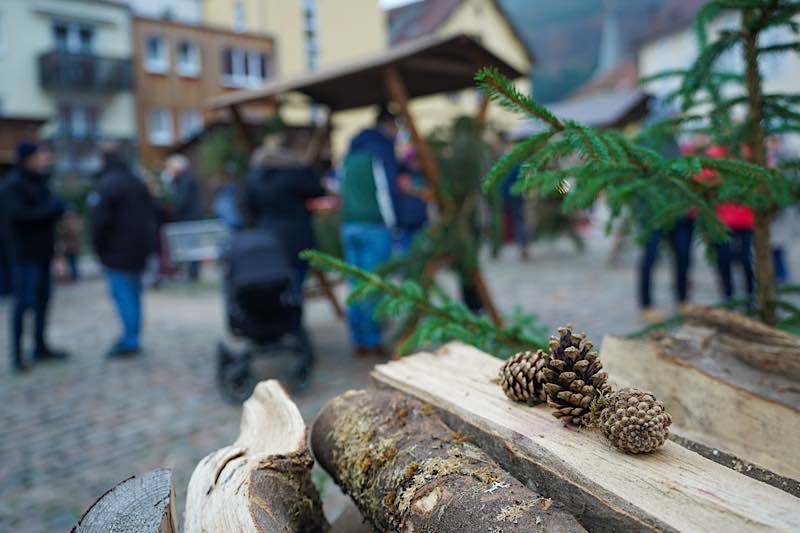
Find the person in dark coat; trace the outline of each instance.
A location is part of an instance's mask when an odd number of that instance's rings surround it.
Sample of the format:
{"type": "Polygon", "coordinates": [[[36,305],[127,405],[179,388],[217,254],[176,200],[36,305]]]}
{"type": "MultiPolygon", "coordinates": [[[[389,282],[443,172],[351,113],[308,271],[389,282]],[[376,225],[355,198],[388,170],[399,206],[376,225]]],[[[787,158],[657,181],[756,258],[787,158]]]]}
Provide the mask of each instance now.
{"type": "Polygon", "coordinates": [[[11,249],[10,251],[11,241],[9,231],[9,224],[7,218],[7,209],[4,203],[4,197],[9,176],[5,175],[0,176],[0,298],[12,295],[12,289],[11,249]]]}
{"type": "Polygon", "coordinates": [[[303,249],[314,248],[314,236],[311,215],[305,204],[309,199],[326,195],[321,183],[321,175],[312,165],[317,161],[324,137],[324,130],[320,129],[315,134],[305,154],[299,157],[277,147],[264,146],[255,153],[251,162],[251,170],[247,178],[245,188],[245,206],[248,217],[257,226],[275,234],[283,243],[294,272],[293,288],[298,299],[302,300],[302,288],[309,265],[297,256],[303,249]]]}
{"type": "Polygon", "coordinates": [[[11,316],[12,339],[11,354],[14,371],[25,371],[29,368],[22,355],[22,340],[25,314],[29,311],[33,311],[35,319],[33,356],[35,360],[60,359],[67,357],[67,353],[51,349],[46,343],[47,312],[51,294],[51,262],[54,256],[56,224],[65,211],[64,202],[47,186],[52,162],[52,155],[50,151],[33,143],[22,142],[17,147],[16,165],[4,192],[4,201],[12,262],[14,307],[11,316]]]}
{"type": "Polygon", "coordinates": [[[95,251],[105,269],[110,291],[123,327],[122,335],[108,353],[108,357],[120,357],[138,354],[141,348],[140,337],[142,314],[141,296],[142,292],[142,276],[148,257],[155,249],[156,231],[156,219],[155,204],[145,183],[133,174],[114,146],[106,146],[102,153],[103,167],[95,187],[89,197],[92,238],[95,251]]]}
{"type": "MultiPolygon", "coordinates": [[[[174,154],[167,159],[165,172],[171,177],[171,182],[173,205],[173,216],[175,221],[183,222],[201,219],[202,213],[199,194],[198,181],[191,171],[189,159],[181,154],[174,154]]],[[[200,268],[200,263],[196,261],[187,263],[189,280],[195,281],[199,278],[200,268]]]]}

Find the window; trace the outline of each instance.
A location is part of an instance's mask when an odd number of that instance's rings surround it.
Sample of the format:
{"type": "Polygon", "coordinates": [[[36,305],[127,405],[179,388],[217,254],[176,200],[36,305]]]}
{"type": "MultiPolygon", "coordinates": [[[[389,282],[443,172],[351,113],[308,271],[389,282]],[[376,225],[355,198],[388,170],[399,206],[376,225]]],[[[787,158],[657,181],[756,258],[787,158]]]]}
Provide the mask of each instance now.
{"type": "Polygon", "coordinates": [[[167,73],[169,70],[169,56],[167,47],[164,38],[160,36],[151,36],[147,38],[144,62],[145,70],[152,73],[167,73]]]}
{"type": "Polygon", "coordinates": [[[68,103],[61,103],[58,107],[58,132],[59,136],[78,139],[85,139],[94,138],[98,132],[99,114],[97,109],[93,107],[80,104],[68,103]]]}
{"type": "Polygon", "coordinates": [[[246,32],[246,19],[245,8],[242,0],[238,0],[234,7],[234,16],[233,25],[234,31],[239,32],[246,32]]]}
{"type": "Polygon", "coordinates": [[[223,50],[222,64],[223,64],[222,80],[224,85],[234,87],[256,87],[262,84],[270,75],[270,69],[269,58],[266,53],[256,51],[237,48],[227,48],[223,50]]]}
{"type": "Polygon", "coordinates": [[[55,21],[52,26],[54,45],[57,50],[73,53],[90,54],[94,52],[94,43],[95,29],[89,25],[71,22],[55,21]]]}
{"type": "Polygon", "coordinates": [[[202,113],[196,110],[186,110],[181,112],[180,117],[180,139],[184,141],[188,140],[198,133],[203,130],[203,118],[202,113]]]}
{"type": "Polygon", "coordinates": [[[181,41],[178,45],[177,53],[176,70],[180,75],[190,77],[196,77],[199,73],[201,69],[199,51],[196,45],[189,41],[181,41]]]}
{"type": "Polygon", "coordinates": [[[151,144],[160,146],[171,145],[174,139],[172,113],[165,109],[154,109],[149,112],[148,123],[148,139],[151,144]]]}
{"type": "Polygon", "coordinates": [[[306,49],[306,61],[308,70],[317,70],[319,59],[319,49],[317,35],[317,6],[315,0],[304,0],[303,3],[304,28],[306,49]]]}

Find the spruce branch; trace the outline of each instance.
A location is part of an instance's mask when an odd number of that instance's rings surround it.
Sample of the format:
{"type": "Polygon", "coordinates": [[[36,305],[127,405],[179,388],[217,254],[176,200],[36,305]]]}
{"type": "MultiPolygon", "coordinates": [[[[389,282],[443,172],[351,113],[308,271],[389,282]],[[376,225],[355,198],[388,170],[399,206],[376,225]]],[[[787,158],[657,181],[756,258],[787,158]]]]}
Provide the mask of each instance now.
{"type": "Polygon", "coordinates": [[[549,125],[556,131],[560,131],[564,129],[562,122],[545,107],[519,92],[511,81],[494,68],[483,68],[476,73],[475,79],[480,89],[492,99],[502,106],[513,111],[524,113],[549,125]]]}
{"type": "Polygon", "coordinates": [[[401,352],[428,343],[438,343],[455,338],[486,349],[491,353],[509,355],[515,350],[526,350],[547,347],[547,340],[543,333],[544,329],[535,325],[535,319],[529,315],[523,316],[524,320],[512,318],[512,324],[504,328],[497,327],[488,318],[475,315],[462,304],[451,299],[441,291],[437,291],[439,302],[435,302],[417,283],[407,280],[402,283],[395,283],[374,273],[363,270],[327,254],[314,250],[306,250],[300,253],[300,258],[308,261],[315,268],[344,275],[354,281],[354,287],[348,298],[348,302],[369,298],[379,297],[376,314],[383,317],[396,317],[413,313],[420,317],[421,321],[413,334],[401,348],[401,352]],[[537,333],[531,334],[532,324],[537,333]]]}

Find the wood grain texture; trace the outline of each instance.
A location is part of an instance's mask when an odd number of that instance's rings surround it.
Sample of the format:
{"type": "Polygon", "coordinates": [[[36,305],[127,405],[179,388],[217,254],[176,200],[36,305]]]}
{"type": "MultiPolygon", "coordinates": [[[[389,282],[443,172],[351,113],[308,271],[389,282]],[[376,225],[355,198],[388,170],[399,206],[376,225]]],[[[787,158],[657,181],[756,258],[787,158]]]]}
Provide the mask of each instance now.
{"type": "Polygon", "coordinates": [[[656,452],[642,456],[626,455],[610,447],[599,432],[566,427],[553,417],[546,406],[530,407],[507,400],[497,382],[501,361],[464,344],[450,343],[435,353],[422,353],[376,367],[373,377],[378,383],[407,393],[429,403],[445,415],[448,425],[475,437],[477,443],[518,479],[564,505],[588,530],[597,531],[662,530],[669,531],[735,531],[749,530],[800,531],[800,500],[780,490],[749,478],[670,442],[656,452]]]}
{"type": "Polygon", "coordinates": [[[327,531],[329,527],[322,512],[319,496],[311,481],[310,474],[313,462],[306,443],[306,428],[299,411],[277,381],[269,380],[258,384],[252,396],[244,404],[239,438],[231,445],[210,454],[198,464],[189,482],[185,518],[185,533],[231,532],[252,533],[295,531],[310,532],[327,531]]]}
{"type": "Polygon", "coordinates": [[[175,508],[175,497],[171,471],[167,469],[158,469],[139,476],[133,476],[123,481],[104,494],[87,510],[73,529],[71,533],[106,533],[110,532],[121,533],[178,533],[175,508]]]}
{"type": "MultiPolygon", "coordinates": [[[[603,339],[601,354],[604,366],[615,384],[621,386],[637,386],[651,391],[662,401],[673,419],[674,431],[680,435],[726,452],[787,477],[800,479],[800,447],[788,443],[800,443],[800,411],[776,399],[768,390],[774,391],[776,378],[751,368],[740,368],[736,361],[729,361],[727,366],[715,365],[708,355],[696,354],[695,358],[675,355],[675,349],[668,350],[659,343],[647,340],[628,340],[610,336],[603,339]]],[[[686,345],[685,355],[693,350],[686,345]]]]}
{"type": "Polygon", "coordinates": [[[452,533],[468,531],[577,533],[586,531],[559,503],[542,497],[522,484],[500,468],[495,461],[461,434],[454,432],[418,400],[394,391],[368,389],[347,392],[333,399],[321,410],[312,427],[311,443],[317,460],[352,499],[362,513],[379,532],[431,532],[452,533]]]}
{"type": "Polygon", "coordinates": [[[716,350],[726,355],[737,359],[756,368],[775,373],[793,380],[800,386],[800,337],[785,331],[779,330],[754,319],[726,309],[694,305],[688,307],[685,312],[688,325],[708,327],[716,333],[706,338],[704,346],[705,350],[716,350]]]}

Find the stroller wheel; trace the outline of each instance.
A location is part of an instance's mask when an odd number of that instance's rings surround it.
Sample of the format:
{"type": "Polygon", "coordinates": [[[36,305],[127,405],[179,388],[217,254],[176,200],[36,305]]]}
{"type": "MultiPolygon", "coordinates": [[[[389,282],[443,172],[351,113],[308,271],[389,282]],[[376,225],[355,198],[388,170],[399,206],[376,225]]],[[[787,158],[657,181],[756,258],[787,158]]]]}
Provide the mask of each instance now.
{"type": "Polygon", "coordinates": [[[246,400],[251,394],[257,382],[250,372],[250,360],[249,356],[237,357],[229,351],[223,343],[218,345],[217,379],[220,391],[224,398],[229,401],[236,404],[240,404],[246,400]]]}

